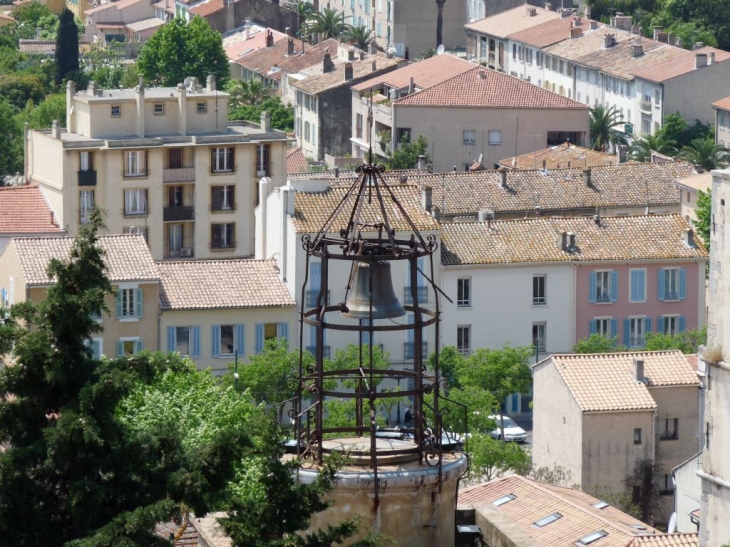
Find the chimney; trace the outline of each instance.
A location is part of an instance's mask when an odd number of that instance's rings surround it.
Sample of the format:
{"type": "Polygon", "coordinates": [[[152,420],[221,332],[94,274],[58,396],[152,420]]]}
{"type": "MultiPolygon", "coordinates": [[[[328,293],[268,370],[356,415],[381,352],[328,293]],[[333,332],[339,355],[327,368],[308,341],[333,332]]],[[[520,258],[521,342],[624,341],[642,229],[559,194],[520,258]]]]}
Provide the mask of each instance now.
{"type": "Polygon", "coordinates": [[[335,66],[331,58],[329,51],[325,51],[323,58],[323,63],[322,67],[323,73],[328,73],[334,70],[335,66]]]}
{"type": "Polygon", "coordinates": [[[681,37],[677,37],[676,42],[676,47],[681,48],[682,48],[682,41],[681,37]]]}
{"type": "Polygon", "coordinates": [[[594,222],[597,226],[601,226],[601,218],[599,214],[594,214],[593,217],[594,222]]]}
{"type": "Polygon", "coordinates": [[[547,10],[552,10],[552,4],[550,2],[546,2],[544,5],[544,8],[547,10]]]}
{"type": "Polygon", "coordinates": [[[52,137],[55,139],[61,139],[61,128],[59,122],[59,121],[54,119],[52,122],[51,133],[52,137]]]}
{"type": "Polygon", "coordinates": [[[245,33],[245,39],[246,41],[250,40],[251,36],[251,27],[250,20],[246,20],[244,27],[245,33]]]}
{"type": "Polygon", "coordinates": [[[409,82],[408,93],[409,95],[413,93],[415,89],[414,83],[414,79],[411,75],[409,82]]]}
{"type": "Polygon", "coordinates": [[[641,383],[645,383],[644,364],[644,360],[636,357],[633,360],[633,376],[635,381],[641,383]]]}
{"type": "Polygon", "coordinates": [[[571,232],[567,232],[568,246],[569,246],[567,250],[571,251],[572,250],[576,248],[576,236],[575,234],[571,232]]]}
{"type": "Polygon", "coordinates": [[[572,10],[568,9],[561,9],[560,12],[560,17],[564,19],[572,15],[572,10]]]}
{"type": "Polygon", "coordinates": [[[560,250],[564,251],[568,251],[569,245],[568,232],[562,230],[558,235],[558,240],[557,245],[560,250]]]}
{"type": "Polygon", "coordinates": [[[428,186],[424,186],[422,189],[422,207],[424,211],[428,212],[432,212],[432,188],[428,186]]]}
{"type": "Polygon", "coordinates": [[[478,72],[478,77],[482,79],[486,79],[486,70],[484,69],[480,69],[478,72]]]}
{"type": "Polygon", "coordinates": [[[294,55],[294,42],[293,38],[289,37],[287,40],[287,56],[291,56],[294,55]]]}
{"type": "Polygon", "coordinates": [[[643,47],[641,44],[632,44],[631,47],[631,52],[632,58],[637,58],[643,55],[644,54],[643,47]]]}
{"type": "Polygon", "coordinates": [[[400,184],[404,185],[407,184],[408,180],[408,176],[406,173],[402,173],[399,178],[399,180],[400,184]]]}
{"type": "Polygon", "coordinates": [[[570,33],[570,37],[573,38],[577,38],[583,35],[583,31],[582,27],[572,27],[570,33]]]}
{"type": "Polygon", "coordinates": [[[435,220],[439,221],[441,216],[439,207],[435,205],[432,208],[432,216],[435,220]]]}
{"type": "Polygon", "coordinates": [[[274,44],[274,39],[273,34],[270,29],[266,29],[266,47],[272,47],[274,44]]]}
{"type": "Polygon", "coordinates": [[[137,136],[141,138],[145,137],[145,89],[143,76],[139,76],[139,82],[135,89],[136,104],[137,112],[137,136]]]}
{"type": "Polygon", "coordinates": [[[702,42],[695,42],[692,48],[694,50],[700,49],[704,47],[704,43],[702,42]]]}
{"type": "Polygon", "coordinates": [[[631,26],[631,31],[630,29],[631,34],[640,35],[641,33],[641,26],[637,24],[631,26]]]}
{"type": "Polygon", "coordinates": [[[187,117],[187,108],[186,89],[183,83],[179,83],[177,86],[178,98],[178,107],[179,111],[178,120],[178,133],[182,136],[186,136],[187,125],[186,121],[187,117]]]}
{"type": "Polygon", "coordinates": [[[270,120],[270,114],[266,111],[262,111],[260,118],[260,130],[267,133],[271,131],[270,120]]]}
{"type": "Polygon", "coordinates": [[[348,54],[347,59],[349,61],[354,61],[355,59],[355,51],[354,47],[351,46],[348,50],[348,54]]]}
{"type": "Polygon", "coordinates": [[[498,171],[499,181],[500,187],[505,188],[507,187],[507,169],[501,168],[498,171]]]}
{"type": "Polygon", "coordinates": [[[209,91],[216,91],[216,80],[214,75],[210,73],[207,77],[206,82],[206,89],[209,91]]]}
{"type": "Polygon", "coordinates": [[[426,167],[426,159],[425,155],[419,155],[418,158],[418,164],[417,162],[418,169],[425,169],[426,167]]]}
{"type": "Polygon", "coordinates": [[[334,178],[339,180],[340,170],[338,166],[335,166],[334,169],[334,178]]]}
{"type": "Polygon", "coordinates": [[[618,145],[617,147],[617,151],[618,163],[621,164],[626,162],[627,160],[627,149],[628,149],[627,145],[618,145]]]}
{"type": "Polygon", "coordinates": [[[707,66],[707,54],[703,53],[696,53],[695,58],[695,68],[698,69],[707,66]]]}
{"type": "Polygon", "coordinates": [[[345,81],[349,81],[353,79],[353,63],[351,62],[346,62],[344,65],[344,79],[345,81]]]}
{"type": "Polygon", "coordinates": [[[285,33],[287,36],[291,36],[291,29],[290,27],[286,27],[285,29],[285,33]]]}
{"type": "Polygon", "coordinates": [[[658,42],[659,38],[659,34],[663,31],[663,27],[661,26],[654,26],[653,29],[653,40],[658,42]]]}
{"type": "Polygon", "coordinates": [[[715,52],[713,51],[711,51],[707,53],[707,66],[715,64],[715,52]]]}
{"type": "Polygon", "coordinates": [[[598,22],[596,21],[591,20],[590,23],[590,29],[592,30],[596,30],[598,27],[598,22]]]}
{"type": "Polygon", "coordinates": [[[546,170],[546,160],[542,160],[542,170],[546,170]]]}
{"type": "Polygon", "coordinates": [[[591,179],[591,168],[586,168],[582,170],[582,176],[584,184],[588,187],[591,187],[592,184],[591,179]]]}
{"type": "Polygon", "coordinates": [[[694,234],[692,228],[687,228],[684,235],[685,235],[684,239],[686,244],[690,247],[694,247],[695,245],[694,238],[694,234]]]}
{"type": "Polygon", "coordinates": [[[225,0],[226,12],[226,31],[230,31],[234,29],[236,25],[235,24],[235,13],[234,0],[225,0]]]}
{"type": "Polygon", "coordinates": [[[371,72],[376,72],[377,70],[377,62],[374,58],[371,63],[371,72]]]}
{"type": "Polygon", "coordinates": [[[88,82],[86,91],[87,95],[91,96],[95,96],[96,94],[96,81],[92,80],[88,82]]]}
{"type": "Polygon", "coordinates": [[[615,45],[615,35],[613,34],[608,34],[604,35],[604,46],[605,48],[609,48],[615,45]]]}
{"type": "Polygon", "coordinates": [[[668,44],[674,46],[676,42],[676,37],[673,33],[669,33],[668,36],[668,44]]]}
{"type": "Polygon", "coordinates": [[[527,14],[529,17],[533,17],[537,15],[537,12],[535,7],[529,7],[528,5],[527,10],[527,14]]]}

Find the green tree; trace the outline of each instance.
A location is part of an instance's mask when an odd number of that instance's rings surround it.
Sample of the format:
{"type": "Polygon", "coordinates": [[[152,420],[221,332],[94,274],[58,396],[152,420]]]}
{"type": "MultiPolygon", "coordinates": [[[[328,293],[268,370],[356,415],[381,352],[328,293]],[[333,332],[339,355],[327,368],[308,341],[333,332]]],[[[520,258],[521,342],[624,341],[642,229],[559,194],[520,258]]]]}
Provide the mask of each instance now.
{"type": "Polygon", "coordinates": [[[344,33],[344,38],[352,43],[357,48],[363,51],[369,51],[374,39],[374,31],[371,29],[367,29],[362,26],[349,26],[344,33]]]}
{"type": "Polygon", "coordinates": [[[225,88],[227,93],[231,95],[229,101],[229,108],[236,109],[245,106],[255,106],[260,104],[272,96],[262,82],[257,80],[246,81],[236,80],[234,81],[229,81],[225,88]]]}
{"type": "Polygon", "coordinates": [[[79,35],[77,26],[73,14],[68,8],[64,8],[59,17],[59,25],[56,40],[56,46],[55,53],[56,65],[55,82],[59,86],[69,73],[77,72],[79,69],[79,44],[78,39],[79,35]]]}
{"type": "Polygon", "coordinates": [[[532,466],[530,456],[518,443],[502,442],[493,438],[488,434],[472,434],[466,441],[465,448],[469,454],[470,472],[468,483],[474,484],[495,479],[503,476],[507,473],[528,474],[532,466]]]}
{"type": "Polygon", "coordinates": [[[197,77],[201,84],[205,83],[208,75],[213,74],[216,78],[218,86],[223,87],[229,77],[228,59],[223,49],[221,35],[212,29],[204,18],[197,16],[187,23],[181,18],[175,18],[154,34],[146,41],[139,54],[137,65],[140,74],[144,76],[145,80],[155,85],[166,86],[175,86],[187,77],[197,77]]]}
{"type": "Polygon", "coordinates": [[[23,133],[22,127],[15,121],[15,108],[5,100],[3,98],[0,102],[0,125],[3,129],[0,133],[0,186],[5,175],[17,174],[22,167],[23,151],[22,137],[23,133]]]}
{"type": "Polygon", "coordinates": [[[344,13],[334,8],[325,8],[320,11],[313,11],[307,20],[306,27],[306,31],[308,35],[316,35],[322,40],[333,38],[338,39],[346,33],[348,26],[345,22],[345,17],[344,13]]]}
{"type": "Polygon", "coordinates": [[[705,326],[701,329],[692,329],[692,330],[669,335],[662,332],[646,334],[646,345],[645,349],[648,351],[679,350],[686,354],[693,354],[697,352],[700,345],[705,345],[707,341],[707,331],[705,326]]]}
{"type": "Polygon", "coordinates": [[[677,158],[687,161],[703,169],[708,170],[725,167],[730,159],[730,150],[723,146],[717,145],[712,137],[703,139],[699,138],[692,141],[689,146],[684,146],[677,156],[677,158]]]}
{"type": "Polygon", "coordinates": [[[634,141],[629,149],[629,153],[632,159],[641,162],[649,161],[652,152],[657,152],[664,155],[673,156],[677,154],[676,142],[671,140],[667,141],[661,140],[657,133],[653,135],[646,135],[641,138],[634,141]]]}
{"type": "Polygon", "coordinates": [[[15,25],[9,25],[9,31],[14,35],[16,39],[32,39],[36,37],[37,29],[40,29],[40,39],[47,40],[55,40],[59,23],[59,19],[43,4],[39,2],[30,2],[22,5],[13,12],[13,16],[15,20],[15,25]]]}
{"type": "Polygon", "coordinates": [[[708,123],[703,123],[698,120],[691,126],[683,119],[679,113],[665,115],[662,126],[655,134],[656,138],[661,142],[668,142],[673,141],[677,144],[673,145],[679,149],[691,144],[694,139],[706,139],[710,137],[714,138],[714,133],[712,128],[708,123]]]}
{"type": "Polygon", "coordinates": [[[386,160],[386,166],[390,169],[411,169],[417,166],[419,156],[423,155],[427,164],[431,161],[428,152],[428,141],[420,134],[415,141],[411,142],[410,137],[406,135],[402,137],[397,147],[394,151],[389,151],[386,160]]]}
{"type": "MultiPolygon", "coordinates": [[[[451,346],[442,347],[439,357],[439,370],[440,376],[446,380],[452,388],[460,388],[461,384],[457,375],[457,371],[462,364],[465,358],[455,347],[451,346]]],[[[435,369],[436,352],[432,352],[429,356],[428,361],[428,366],[431,371],[435,369]]]]}
{"type": "Polygon", "coordinates": [[[256,105],[243,105],[229,109],[229,120],[246,120],[259,123],[262,112],[267,111],[270,116],[271,127],[283,131],[289,132],[293,131],[294,125],[294,111],[290,104],[285,106],[279,97],[277,96],[268,98],[256,105]]]}
{"type": "Polygon", "coordinates": [[[626,347],[618,343],[618,336],[609,337],[593,333],[588,338],[580,339],[573,348],[574,353],[588,354],[595,353],[610,353],[626,351],[626,347]]]}
{"type": "Polygon", "coordinates": [[[708,250],[710,249],[710,238],[712,198],[710,188],[707,192],[700,190],[698,192],[695,211],[696,219],[694,226],[703,242],[708,250]]]}
{"type": "Polygon", "coordinates": [[[18,110],[22,110],[30,100],[36,104],[40,103],[45,97],[45,92],[44,85],[37,76],[22,74],[4,74],[0,76],[0,97],[2,97],[11,104],[18,110]]]}
{"type": "Polygon", "coordinates": [[[615,106],[607,108],[602,105],[598,105],[590,109],[590,136],[593,150],[600,150],[605,147],[613,146],[626,143],[626,136],[622,131],[618,131],[617,128],[624,125],[623,117],[615,106]]]}
{"type": "Polygon", "coordinates": [[[300,38],[304,36],[305,32],[306,22],[311,16],[314,10],[313,5],[309,2],[305,0],[297,0],[285,4],[284,6],[297,14],[298,21],[297,36],[300,38]]]}
{"type": "Polygon", "coordinates": [[[52,95],[47,98],[37,106],[30,102],[26,105],[26,107],[17,117],[20,123],[28,123],[30,129],[39,129],[51,127],[53,121],[56,120],[64,127],[66,122],[66,99],[65,95],[58,94],[52,95]]]}

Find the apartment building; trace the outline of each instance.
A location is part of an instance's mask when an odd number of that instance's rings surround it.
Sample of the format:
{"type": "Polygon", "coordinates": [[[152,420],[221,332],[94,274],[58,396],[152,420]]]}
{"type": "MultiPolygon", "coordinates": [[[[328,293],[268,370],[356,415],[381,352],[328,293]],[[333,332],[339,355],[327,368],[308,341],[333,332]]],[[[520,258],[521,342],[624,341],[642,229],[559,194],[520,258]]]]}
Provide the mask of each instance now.
{"type": "Polygon", "coordinates": [[[256,183],[261,177],[268,177],[282,185],[286,176],[285,155],[289,140],[285,134],[270,127],[268,114],[262,115],[261,125],[248,122],[228,122],[228,94],[216,90],[214,77],[210,76],[205,88],[192,79],[174,88],[145,88],[143,81],[134,89],[102,90],[92,81],[85,92],[77,92],[73,82],[68,82],[66,129],[55,123],[51,130],[35,130],[28,133],[26,179],[42,188],[62,227],[75,237],[80,225],[87,222],[95,204],[105,210],[107,233],[137,233],[145,237],[155,260],[170,259],[247,257],[253,255],[253,210],[257,203],[256,183]]]}
{"type": "Polygon", "coordinates": [[[723,146],[727,146],[730,145],[730,97],[726,97],[713,103],[713,106],[715,110],[715,120],[714,124],[715,128],[715,136],[716,144],[723,146]]]}
{"type": "Polygon", "coordinates": [[[116,2],[102,3],[83,12],[83,19],[85,27],[84,37],[88,42],[99,40],[103,43],[109,41],[138,42],[146,40],[161,26],[166,22],[166,17],[157,17],[157,10],[151,2],[144,0],[120,0],[116,2]]]}

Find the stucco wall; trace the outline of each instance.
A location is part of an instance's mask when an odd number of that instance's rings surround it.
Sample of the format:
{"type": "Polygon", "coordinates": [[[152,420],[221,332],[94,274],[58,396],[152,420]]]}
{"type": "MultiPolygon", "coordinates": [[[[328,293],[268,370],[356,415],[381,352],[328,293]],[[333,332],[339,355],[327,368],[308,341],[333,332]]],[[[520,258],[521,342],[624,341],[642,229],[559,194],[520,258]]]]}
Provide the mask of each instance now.
{"type": "Polygon", "coordinates": [[[726,97],[728,88],[730,84],[730,62],[726,61],[694,70],[664,82],[664,114],[679,112],[683,118],[691,123],[696,119],[712,124],[716,121],[712,103],[726,97]]]}
{"type": "Polygon", "coordinates": [[[675,483],[675,496],[674,513],[676,513],[677,532],[698,532],[698,525],[692,522],[690,517],[690,513],[700,508],[701,500],[701,482],[696,472],[700,467],[701,453],[694,457],[675,470],[673,475],[675,483]]]}

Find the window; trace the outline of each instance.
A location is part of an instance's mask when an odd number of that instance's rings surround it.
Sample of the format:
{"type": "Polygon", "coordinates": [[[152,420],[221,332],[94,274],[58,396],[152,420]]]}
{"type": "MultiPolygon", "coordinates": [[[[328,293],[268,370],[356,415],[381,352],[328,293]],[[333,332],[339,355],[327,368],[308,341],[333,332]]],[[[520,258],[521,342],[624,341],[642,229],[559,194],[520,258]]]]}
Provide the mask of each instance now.
{"type": "Polygon", "coordinates": [[[608,533],[602,530],[597,531],[582,537],[577,541],[582,545],[587,545],[596,541],[608,535],[608,533]]]}
{"type": "Polygon", "coordinates": [[[147,189],[134,189],[132,190],[124,190],[124,212],[125,216],[137,216],[146,215],[148,210],[147,205],[147,189]]]}
{"type": "Polygon", "coordinates": [[[640,428],[636,428],[634,429],[633,440],[634,444],[637,445],[642,443],[642,429],[640,428]]]}
{"type": "Polygon", "coordinates": [[[672,495],[674,492],[674,488],[671,477],[667,474],[663,474],[660,478],[659,485],[660,495],[672,495]]]}
{"type": "Polygon", "coordinates": [[[647,332],[650,332],[651,328],[651,319],[646,317],[634,317],[632,318],[626,318],[624,325],[624,345],[631,348],[642,347],[645,345],[645,337],[647,332]]]}
{"type": "Polygon", "coordinates": [[[167,328],[167,352],[177,352],[181,355],[188,356],[192,358],[196,358],[200,357],[200,326],[171,326],[167,328]]]}
{"type": "Polygon", "coordinates": [[[190,327],[176,327],[175,330],[176,338],[174,350],[183,355],[190,355],[190,327]]]}
{"type": "Polygon", "coordinates": [[[358,113],[357,115],[356,113],[356,138],[361,139],[363,138],[363,115],[358,113]]]}
{"type": "Polygon", "coordinates": [[[90,151],[84,151],[79,153],[79,170],[84,172],[93,171],[93,153],[90,151]]]}
{"type": "Polygon", "coordinates": [[[91,214],[94,208],[94,190],[83,190],[79,192],[79,222],[83,224],[90,222],[91,218],[91,214]]]}
{"type": "Polygon", "coordinates": [[[471,307],[471,277],[466,277],[464,278],[459,278],[457,281],[457,307],[471,307]]]}
{"type": "Polygon", "coordinates": [[[168,250],[170,256],[180,256],[183,242],[183,224],[170,224],[168,228],[168,250]]]}
{"type": "Polygon", "coordinates": [[[658,273],[658,299],[663,301],[682,300],[686,298],[686,269],[682,268],[667,268],[665,269],[660,269],[658,273]]]}
{"type": "Polygon", "coordinates": [[[196,105],[196,112],[199,114],[203,114],[207,112],[207,103],[205,102],[197,102],[196,105]]]}
{"type": "Polygon", "coordinates": [[[211,248],[216,249],[226,249],[235,247],[234,233],[235,229],[235,223],[227,223],[223,224],[211,224],[211,248]]]}
{"type": "Polygon", "coordinates": [[[605,337],[610,338],[613,336],[611,325],[612,318],[597,318],[591,321],[592,325],[591,324],[590,334],[598,334],[605,337]]]}
{"type": "Polygon", "coordinates": [[[154,105],[154,115],[164,115],[164,103],[157,103],[155,104],[154,105]]]}
{"type": "Polygon", "coordinates": [[[489,145],[498,146],[496,145],[501,145],[502,141],[501,132],[500,130],[489,130],[488,135],[488,141],[489,145]]]}
{"type": "Polygon", "coordinates": [[[646,299],[646,269],[630,269],[630,291],[629,302],[644,302],[646,299]]]}
{"type": "Polygon", "coordinates": [[[663,429],[660,435],[661,440],[678,440],[678,418],[665,418],[663,421],[663,429]]]}
{"type": "Polygon", "coordinates": [[[546,322],[541,322],[539,323],[533,323],[532,328],[532,339],[533,347],[536,347],[539,352],[546,352],[546,322]]]}
{"type": "Polygon", "coordinates": [[[87,345],[91,351],[93,359],[101,359],[103,355],[103,338],[92,338],[87,340],[87,345]]]}
{"type": "Polygon", "coordinates": [[[135,177],[146,176],[146,165],[147,153],[144,151],[124,151],[124,177],[135,177]]]}
{"type": "Polygon", "coordinates": [[[685,320],[684,316],[674,315],[666,315],[658,318],[657,332],[662,332],[668,336],[672,336],[685,330],[685,320]]]}
{"type": "Polygon", "coordinates": [[[256,160],[256,176],[261,177],[270,176],[271,172],[270,165],[270,144],[259,144],[256,149],[257,153],[256,160]]]}
{"type": "Polygon", "coordinates": [[[654,96],[655,108],[659,108],[660,106],[661,98],[661,94],[660,90],[656,89],[655,92],[654,96]]]}
{"type": "Polygon", "coordinates": [[[111,108],[111,117],[121,117],[121,106],[119,105],[112,105],[111,108]]]}
{"type": "Polygon", "coordinates": [[[613,271],[595,271],[590,273],[590,303],[604,303],[617,301],[618,293],[618,273],[613,271]]]}
{"type": "Polygon", "coordinates": [[[463,144],[466,145],[475,145],[476,139],[476,131],[472,130],[464,130],[463,133],[463,144]]]}
{"type": "Polygon", "coordinates": [[[515,59],[516,61],[517,55],[517,45],[515,44],[513,44],[513,48],[512,55],[513,59],[515,59]]]}
{"type": "Polygon", "coordinates": [[[255,326],[256,333],[255,350],[257,354],[264,350],[266,342],[270,340],[282,339],[286,341],[288,337],[288,323],[285,322],[281,323],[257,323],[255,326]]]}
{"type": "Polygon", "coordinates": [[[235,191],[235,185],[227,185],[225,186],[213,186],[211,189],[211,203],[212,211],[232,211],[235,207],[234,201],[235,191]]]}
{"type": "Polygon", "coordinates": [[[234,168],[234,147],[215,147],[211,149],[211,171],[214,173],[233,172],[234,168]]]}
{"type": "Polygon", "coordinates": [[[134,337],[136,338],[121,338],[117,343],[117,356],[120,357],[137,354],[143,350],[143,344],[141,339],[134,337]]]}
{"type": "Polygon", "coordinates": [[[533,305],[542,305],[546,304],[546,275],[541,274],[539,275],[533,275],[533,296],[532,301],[533,305]]]}
{"type": "Polygon", "coordinates": [[[562,514],[558,513],[559,512],[555,512],[547,516],[534,522],[533,525],[537,528],[541,528],[561,518],[562,518],[562,514]]]}
{"type": "Polygon", "coordinates": [[[147,242],[148,240],[148,227],[143,227],[129,226],[123,228],[123,233],[130,235],[142,235],[147,242]]]}
{"type": "Polygon", "coordinates": [[[142,317],[142,307],[143,293],[141,289],[137,288],[121,288],[117,290],[116,298],[117,318],[120,319],[136,319],[142,317]]]}
{"type": "Polygon", "coordinates": [[[179,207],[183,206],[183,185],[172,185],[168,187],[168,207],[179,207]]]}
{"type": "Polygon", "coordinates": [[[245,355],[245,324],[232,325],[212,325],[212,346],[211,348],[213,357],[229,356],[233,355],[237,352],[239,356],[245,355]]]}
{"type": "Polygon", "coordinates": [[[508,494],[504,496],[499,498],[493,502],[494,506],[498,507],[507,503],[515,499],[516,499],[517,496],[513,494],[508,494]]]}
{"type": "Polygon", "coordinates": [[[309,121],[305,121],[304,126],[304,138],[306,142],[310,142],[310,123],[309,121]]]}
{"type": "Polygon", "coordinates": [[[460,354],[465,355],[469,355],[471,346],[470,345],[471,336],[470,335],[471,325],[461,325],[457,327],[457,349],[460,354]]]}
{"type": "Polygon", "coordinates": [[[397,143],[401,143],[405,140],[410,140],[411,134],[411,128],[398,128],[397,131],[397,143]]]}

